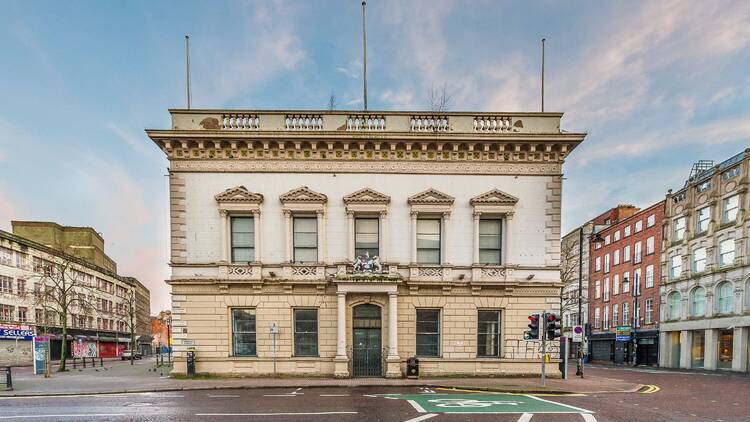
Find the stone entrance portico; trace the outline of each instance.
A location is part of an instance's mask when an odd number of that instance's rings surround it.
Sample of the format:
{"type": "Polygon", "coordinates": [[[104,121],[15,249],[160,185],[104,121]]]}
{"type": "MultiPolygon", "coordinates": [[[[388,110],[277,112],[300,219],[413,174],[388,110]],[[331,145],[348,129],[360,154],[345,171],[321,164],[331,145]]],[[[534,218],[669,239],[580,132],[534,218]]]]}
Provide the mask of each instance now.
{"type": "Polygon", "coordinates": [[[367,274],[365,275],[339,275],[334,279],[337,293],[337,350],[335,358],[334,376],[343,378],[350,376],[349,365],[352,357],[347,354],[347,330],[352,327],[347,310],[357,304],[356,302],[347,303],[347,295],[376,295],[381,297],[387,295],[388,299],[388,308],[387,339],[388,351],[386,359],[385,376],[389,378],[397,378],[402,376],[398,351],[398,287],[401,282],[399,277],[390,276],[386,274],[367,274]]]}

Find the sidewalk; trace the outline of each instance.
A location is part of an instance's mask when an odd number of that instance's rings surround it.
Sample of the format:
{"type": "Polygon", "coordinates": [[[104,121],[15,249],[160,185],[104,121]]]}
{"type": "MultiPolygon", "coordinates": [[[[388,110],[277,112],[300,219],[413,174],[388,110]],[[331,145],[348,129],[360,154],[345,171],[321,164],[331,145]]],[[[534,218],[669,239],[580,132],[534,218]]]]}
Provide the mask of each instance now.
{"type": "Polygon", "coordinates": [[[81,369],[63,373],[52,372],[50,379],[33,373],[32,368],[15,368],[13,372],[14,391],[0,390],[0,398],[11,396],[36,396],[125,393],[194,390],[260,388],[339,387],[382,386],[419,386],[527,393],[601,393],[636,392],[642,385],[613,379],[591,376],[582,379],[571,376],[569,380],[548,379],[544,388],[540,387],[539,378],[452,378],[408,379],[365,378],[345,379],[321,378],[217,378],[173,379],[168,377],[169,367],[163,367],[154,371],[156,361],[152,358],[144,358],[131,366],[129,361],[105,361],[105,367],[81,369]]]}

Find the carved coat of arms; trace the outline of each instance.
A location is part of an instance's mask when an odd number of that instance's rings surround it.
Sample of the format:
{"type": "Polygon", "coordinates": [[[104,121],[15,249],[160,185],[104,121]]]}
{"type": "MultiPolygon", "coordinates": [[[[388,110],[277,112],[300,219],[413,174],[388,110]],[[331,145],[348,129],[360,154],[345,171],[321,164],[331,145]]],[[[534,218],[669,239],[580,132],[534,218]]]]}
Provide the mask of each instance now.
{"type": "Polygon", "coordinates": [[[365,252],[365,255],[357,256],[353,266],[353,273],[382,273],[382,266],[379,257],[376,255],[370,258],[369,252],[365,252]]]}

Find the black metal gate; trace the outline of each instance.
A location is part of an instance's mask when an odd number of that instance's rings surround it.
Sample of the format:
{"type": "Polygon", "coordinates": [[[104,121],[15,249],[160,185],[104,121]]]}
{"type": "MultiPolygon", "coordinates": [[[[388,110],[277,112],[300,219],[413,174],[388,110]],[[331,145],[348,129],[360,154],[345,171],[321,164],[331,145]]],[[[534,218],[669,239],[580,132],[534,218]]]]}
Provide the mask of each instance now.
{"type": "Polygon", "coordinates": [[[352,375],[356,377],[365,377],[382,376],[382,345],[380,308],[374,305],[367,304],[354,307],[353,312],[353,322],[352,375]]]}

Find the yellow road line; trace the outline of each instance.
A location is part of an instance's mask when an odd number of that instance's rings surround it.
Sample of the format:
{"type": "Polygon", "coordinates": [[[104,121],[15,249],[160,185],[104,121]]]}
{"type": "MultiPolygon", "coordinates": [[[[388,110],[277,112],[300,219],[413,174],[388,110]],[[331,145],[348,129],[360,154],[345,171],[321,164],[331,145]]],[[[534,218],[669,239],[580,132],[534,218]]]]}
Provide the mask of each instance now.
{"type": "Polygon", "coordinates": [[[660,391],[660,389],[658,386],[654,385],[646,385],[647,389],[644,390],[639,392],[639,393],[644,394],[651,394],[660,391]]]}

